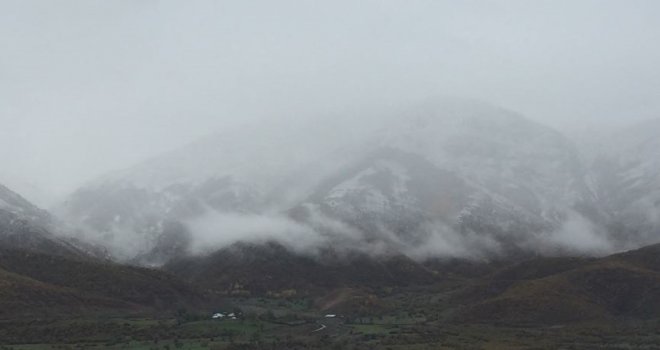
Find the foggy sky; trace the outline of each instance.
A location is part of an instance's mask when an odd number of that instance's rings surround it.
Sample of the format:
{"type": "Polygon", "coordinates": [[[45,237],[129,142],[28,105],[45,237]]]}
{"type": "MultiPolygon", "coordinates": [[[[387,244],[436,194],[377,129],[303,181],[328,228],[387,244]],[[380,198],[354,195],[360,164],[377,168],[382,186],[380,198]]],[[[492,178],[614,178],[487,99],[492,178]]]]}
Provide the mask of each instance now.
{"type": "Polygon", "coordinates": [[[146,157],[183,145],[198,137],[237,124],[275,118],[284,122],[374,105],[391,106],[435,95],[452,95],[481,99],[518,111],[535,120],[566,130],[581,130],[599,125],[614,126],[660,116],[660,1],[523,1],[374,1],[98,1],[0,0],[0,181],[44,204],[107,171],[124,168],[146,157]]]}

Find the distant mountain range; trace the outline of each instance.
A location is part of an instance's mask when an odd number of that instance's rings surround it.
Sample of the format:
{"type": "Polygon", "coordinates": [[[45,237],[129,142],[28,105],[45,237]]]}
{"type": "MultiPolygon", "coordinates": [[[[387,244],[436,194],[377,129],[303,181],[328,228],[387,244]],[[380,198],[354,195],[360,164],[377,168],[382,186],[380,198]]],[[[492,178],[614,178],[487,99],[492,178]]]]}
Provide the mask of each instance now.
{"type": "Polygon", "coordinates": [[[6,188],[1,187],[2,215],[16,221],[2,221],[0,232],[3,241],[0,250],[0,317],[9,318],[60,317],[64,315],[121,313],[126,314],[156,313],[187,307],[196,310],[208,310],[209,305],[217,305],[217,297],[238,297],[305,298],[315,301],[316,307],[328,312],[350,313],[356,311],[378,314],[388,305],[380,296],[386,297],[396,290],[403,295],[424,296],[440,287],[446,300],[432,305],[437,315],[457,323],[522,324],[549,325],[622,319],[643,320],[655,318],[660,308],[660,244],[603,257],[537,257],[523,253],[496,256],[488,260],[468,260],[446,256],[417,261],[398,251],[379,254],[329,245],[314,251],[299,252],[276,241],[238,242],[203,254],[191,255],[186,248],[177,245],[186,229],[173,223],[168,224],[153,250],[171,256],[161,269],[149,269],[118,264],[79,247],[60,235],[51,233],[47,228],[58,225],[50,216],[6,188]]]}
{"type": "Polygon", "coordinates": [[[108,248],[120,260],[159,265],[192,252],[209,253],[238,241],[259,242],[284,238],[284,244],[303,251],[333,248],[381,255],[402,254],[417,260],[435,257],[489,257],[513,254],[602,254],[655,242],[658,236],[660,157],[656,157],[658,123],[643,125],[612,136],[595,159],[585,157],[568,138],[558,132],[505,109],[469,100],[442,99],[372,118],[345,118],[287,125],[263,124],[216,134],[123,171],[110,174],[76,191],[56,212],[81,230],[84,238],[108,248]]]}

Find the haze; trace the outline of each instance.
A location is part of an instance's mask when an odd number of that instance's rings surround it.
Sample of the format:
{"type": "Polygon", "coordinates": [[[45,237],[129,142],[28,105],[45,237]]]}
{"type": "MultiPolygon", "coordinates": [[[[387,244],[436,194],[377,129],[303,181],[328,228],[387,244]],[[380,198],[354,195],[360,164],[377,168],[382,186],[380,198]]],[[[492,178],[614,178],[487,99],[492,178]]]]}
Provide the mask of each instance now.
{"type": "Polygon", "coordinates": [[[465,96],[498,104],[554,127],[571,132],[618,127],[637,120],[656,118],[660,111],[660,21],[660,3],[653,1],[342,1],[315,2],[299,1],[0,1],[0,161],[3,165],[0,181],[45,206],[93,178],[185,144],[211,132],[226,130],[239,124],[272,121],[286,123],[292,119],[309,118],[371,108],[396,106],[435,95],[465,96]]]}

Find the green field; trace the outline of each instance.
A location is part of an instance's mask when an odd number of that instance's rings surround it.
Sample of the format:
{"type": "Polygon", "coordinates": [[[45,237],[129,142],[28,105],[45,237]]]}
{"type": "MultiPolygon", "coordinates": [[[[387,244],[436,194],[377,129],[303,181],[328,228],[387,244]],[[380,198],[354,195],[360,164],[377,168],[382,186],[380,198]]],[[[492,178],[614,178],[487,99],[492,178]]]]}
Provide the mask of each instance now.
{"type": "Polygon", "coordinates": [[[236,320],[212,320],[209,313],[180,310],[172,315],[106,318],[95,315],[58,319],[0,321],[0,349],[266,349],[538,349],[657,349],[660,342],[660,322],[652,320],[642,322],[588,323],[548,326],[535,325],[513,326],[499,326],[448,322],[445,311],[447,306],[438,295],[444,293],[442,289],[430,288],[398,291],[381,297],[385,306],[373,309],[370,314],[347,314],[334,318],[325,318],[323,312],[315,308],[312,300],[300,299],[240,298],[227,301],[242,315],[236,320]]]}

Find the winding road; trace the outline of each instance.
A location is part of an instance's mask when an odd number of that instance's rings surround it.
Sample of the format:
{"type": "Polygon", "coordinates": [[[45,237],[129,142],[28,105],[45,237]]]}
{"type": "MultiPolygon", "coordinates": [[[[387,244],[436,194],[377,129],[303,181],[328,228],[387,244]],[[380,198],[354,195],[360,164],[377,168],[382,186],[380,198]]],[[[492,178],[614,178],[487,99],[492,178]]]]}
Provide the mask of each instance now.
{"type": "Polygon", "coordinates": [[[321,327],[317,329],[312,331],[311,333],[315,333],[323,330],[327,328],[327,326],[323,324],[320,324],[321,327]]]}

